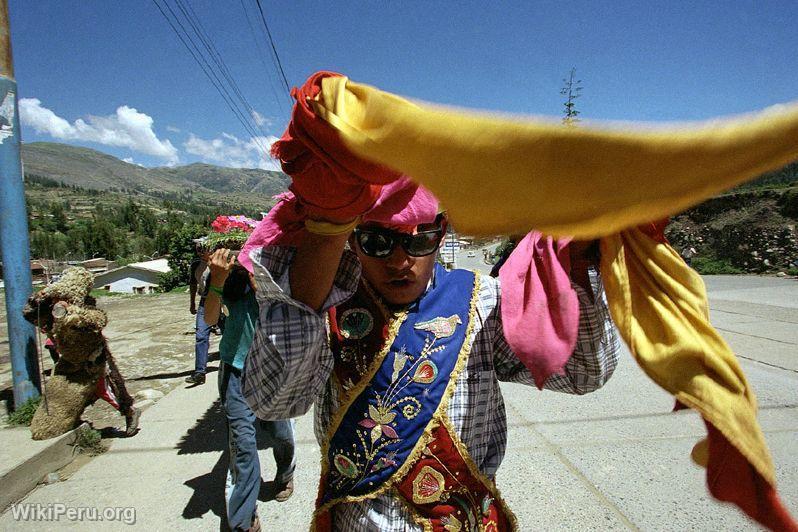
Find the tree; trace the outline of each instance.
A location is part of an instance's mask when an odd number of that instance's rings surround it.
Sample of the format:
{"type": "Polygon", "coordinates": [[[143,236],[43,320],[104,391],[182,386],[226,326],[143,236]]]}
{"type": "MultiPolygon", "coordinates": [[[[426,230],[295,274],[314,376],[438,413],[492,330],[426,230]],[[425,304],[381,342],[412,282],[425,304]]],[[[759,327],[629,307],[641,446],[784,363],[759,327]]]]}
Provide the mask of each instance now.
{"type": "Polygon", "coordinates": [[[64,207],[62,203],[58,201],[52,203],[50,207],[50,211],[55,230],[65,234],[68,228],[68,221],[65,212],[64,207]]]}
{"type": "Polygon", "coordinates": [[[30,242],[31,250],[31,256],[35,258],[64,259],[70,251],[70,242],[68,237],[62,233],[38,230],[31,232],[31,238],[30,242]]]}
{"type": "Polygon", "coordinates": [[[575,100],[581,96],[581,80],[575,80],[575,68],[572,68],[570,72],[569,78],[563,80],[564,85],[559,94],[566,96],[566,100],[564,103],[564,110],[563,123],[567,125],[573,125],[579,121],[578,116],[581,113],[575,109],[575,100]]]}
{"type": "Polygon", "coordinates": [[[168,247],[170,272],[161,275],[159,284],[162,291],[168,291],[178,286],[188,285],[190,277],[190,265],[196,255],[195,248],[194,239],[207,234],[208,230],[200,225],[185,225],[176,231],[168,235],[168,247]]]}

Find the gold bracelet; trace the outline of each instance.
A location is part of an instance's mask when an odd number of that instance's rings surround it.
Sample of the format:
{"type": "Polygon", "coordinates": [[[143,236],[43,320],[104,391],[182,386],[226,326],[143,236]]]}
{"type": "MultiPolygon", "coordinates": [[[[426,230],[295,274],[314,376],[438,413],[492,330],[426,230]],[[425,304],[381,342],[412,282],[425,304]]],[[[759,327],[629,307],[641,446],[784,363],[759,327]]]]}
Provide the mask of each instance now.
{"type": "Polygon", "coordinates": [[[308,232],[318,235],[327,236],[337,236],[350,233],[360,222],[362,218],[359,216],[350,222],[345,224],[337,224],[329,222],[307,219],[304,222],[305,227],[308,232]]]}

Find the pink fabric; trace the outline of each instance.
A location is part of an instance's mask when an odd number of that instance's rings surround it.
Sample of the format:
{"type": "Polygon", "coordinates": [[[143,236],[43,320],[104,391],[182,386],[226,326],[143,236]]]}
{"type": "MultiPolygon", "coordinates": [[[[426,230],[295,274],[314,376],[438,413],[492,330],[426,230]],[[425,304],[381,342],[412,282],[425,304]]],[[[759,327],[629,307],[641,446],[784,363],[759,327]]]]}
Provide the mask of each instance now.
{"type": "Polygon", "coordinates": [[[542,388],[549,376],[554,373],[561,374],[576,345],[579,317],[578,298],[570,283],[570,259],[568,245],[569,239],[554,240],[537,232],[530,232],[516,247],[499,271],[501,286],[501,314],[504,334],[509,346],[531,373],[538,387],[542,388]]]}
{"type": "MultiPolygon", "coordinates": [[[[374,204],[362,217],[363,222],[374,221],[387,224],[406,225],[415,225],[433,222],[438,212],[438,201],[427,189],[414,183],[408,178],[404,176],[382,187],[374,204]]],[[[270,245],[299,245],[306,233],[303,221],[309,217],[305,208],[291,191],[275,196],[278,202],[259,223],[244,245],[238,256],[239,263],[252,273],[253,269],[249,254],[254,249],[270,245]]]]}

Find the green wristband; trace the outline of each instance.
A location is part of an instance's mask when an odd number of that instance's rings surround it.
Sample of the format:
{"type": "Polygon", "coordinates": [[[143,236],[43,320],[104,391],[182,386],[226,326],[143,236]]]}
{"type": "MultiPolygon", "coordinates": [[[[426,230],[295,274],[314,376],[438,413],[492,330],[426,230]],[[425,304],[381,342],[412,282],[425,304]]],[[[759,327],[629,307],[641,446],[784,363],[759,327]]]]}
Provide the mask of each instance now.
{"type": "Polygon", "coordinates": [[[221,297],[223,296],[223,289],[215,286],[209,285],[209,290],[214,293],[221,297]]]}

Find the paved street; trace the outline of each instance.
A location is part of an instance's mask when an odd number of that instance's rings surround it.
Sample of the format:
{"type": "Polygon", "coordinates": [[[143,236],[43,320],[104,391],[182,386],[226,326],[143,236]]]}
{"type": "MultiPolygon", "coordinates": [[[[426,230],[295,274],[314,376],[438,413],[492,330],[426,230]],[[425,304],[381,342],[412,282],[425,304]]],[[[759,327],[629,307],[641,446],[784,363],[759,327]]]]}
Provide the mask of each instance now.
{"type": "MultiPolygon", "coordinates": [[[[711,501],[704,485],[704,472],[689,460],[690,449],[705,433],[700,419],[691,412],[671,413],[672,399],[652,384],[625,353],[613,379],[601,390],[588,396],[575,397],[511,385],[503,386],[510,427],[508,451],[498,477],[498,486],[519,518],[521,530],[759,530],[735,508],[711,501]]],[[[136,530],[219,530],[223,512],[223,481],[226,456],[222,455],[224,425],[219,412],[214,375],[205,386],[185,389],[182,385],[146,410],[142,418],[142,432],[134,438],[116,440],[109,452],[92,460],[62,482],[39,487],[23,502],[97,507],[132,506],[136,509],[136,530]]],[[[715,276],[707,279],[713,321],[736,352],[760,403],[760,420],[775,461],[781,496],[793,515],[798,516],[798,306],[798,281],[792,278],[715,276]]],[[[266,530],[306,530],[315,495],[319,456],[312,430],[312,418],[308,414],[297,422],[298,466],[295,495],[286,503],[262,502],[259,510],[266,530]]],[[[98,530],[97,523],[19,523],[9,510],[0,517],[0,530],[98,530]]],[[[275,468],[269,452],[262,452],[264,480],[269,480],[275,468]]],[[[101,529],[128,530],[130,525],[104,522],[101,529]]]]}

